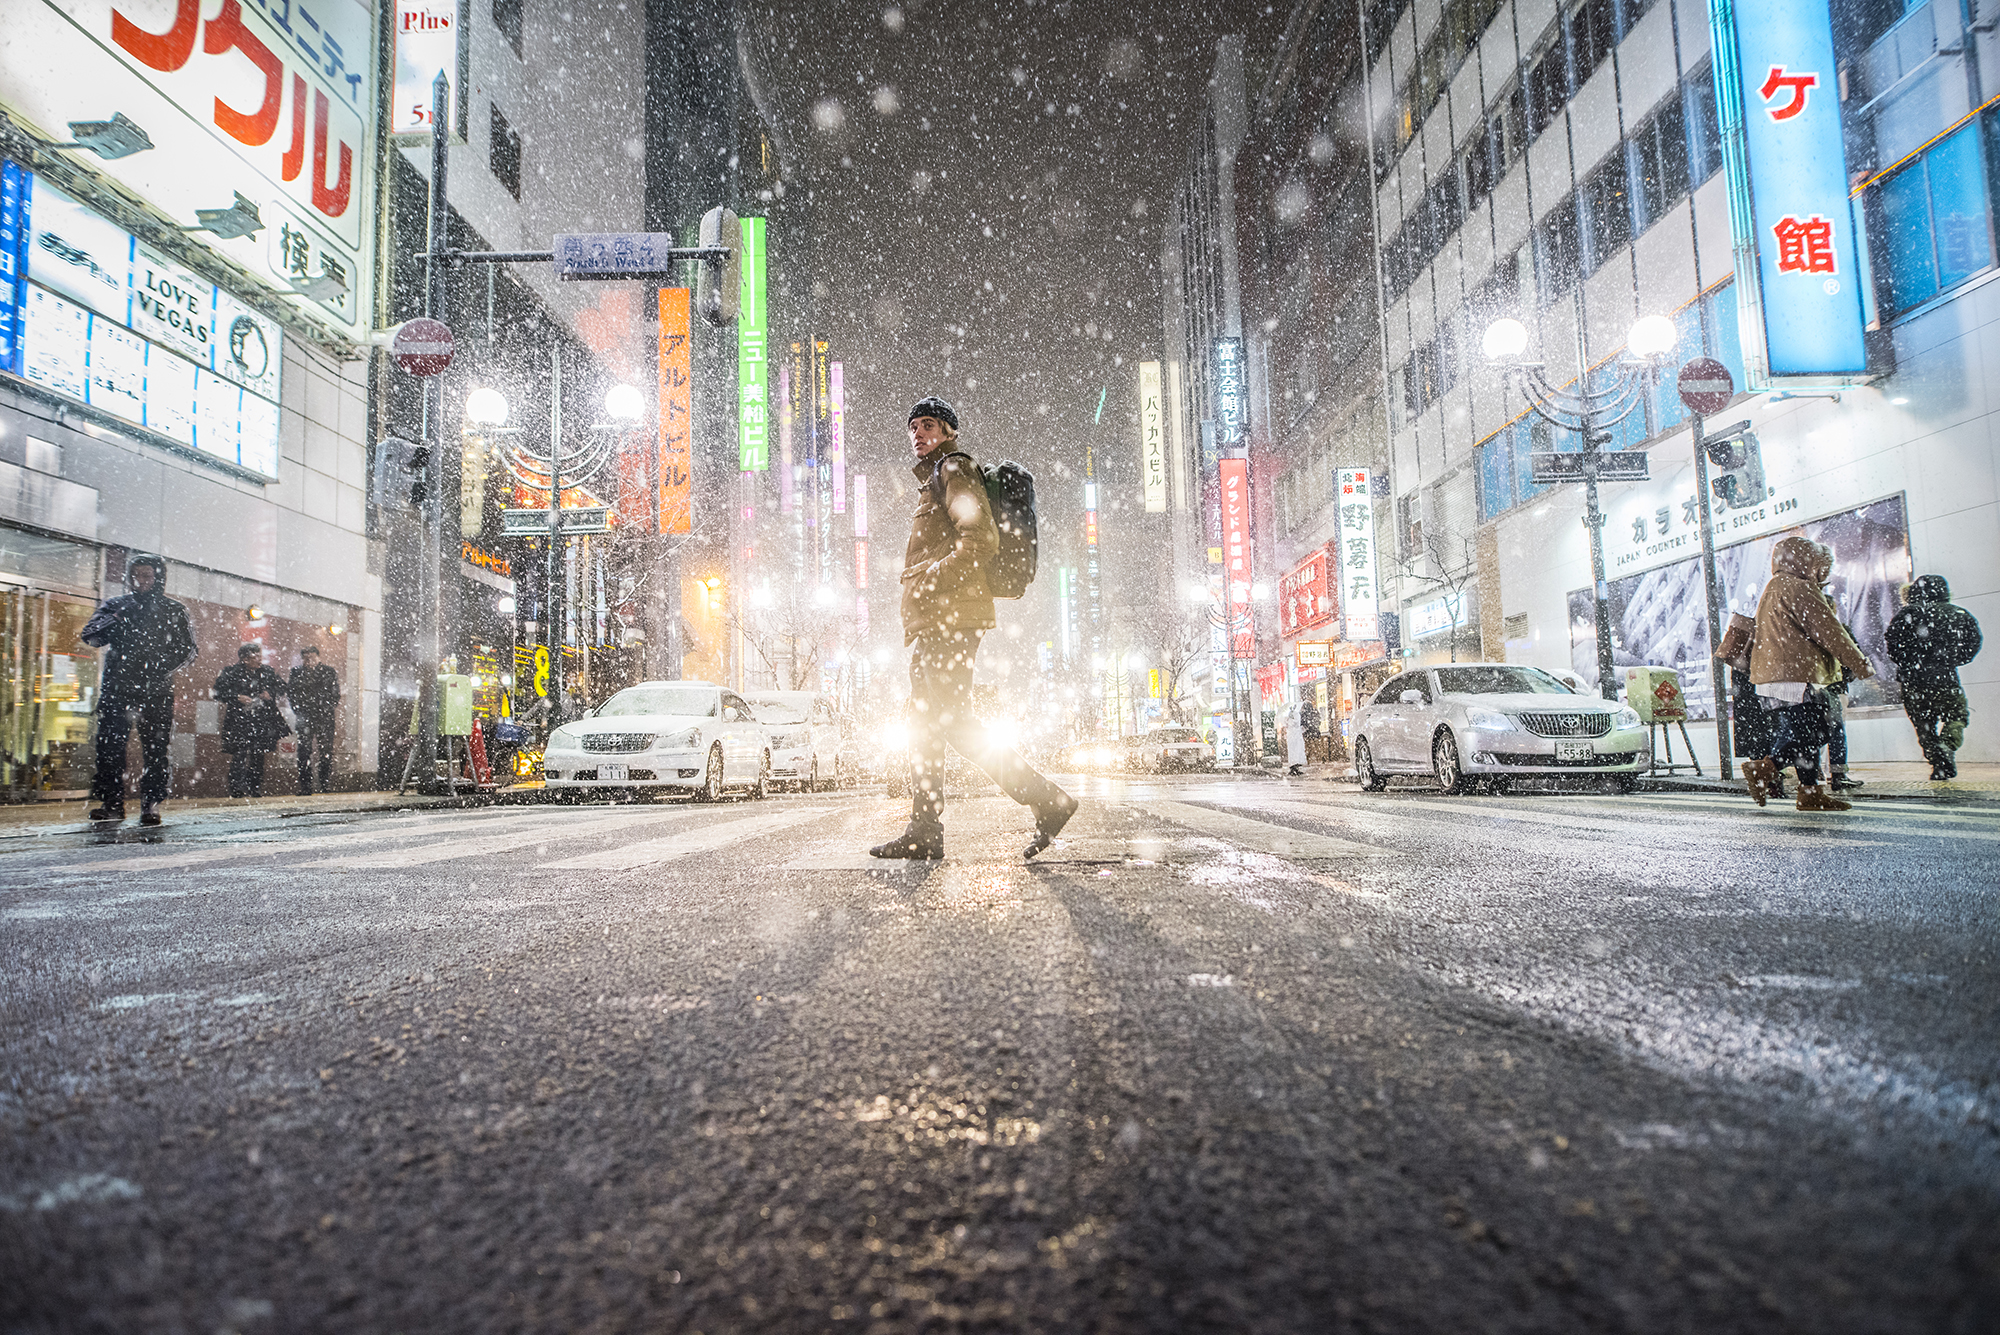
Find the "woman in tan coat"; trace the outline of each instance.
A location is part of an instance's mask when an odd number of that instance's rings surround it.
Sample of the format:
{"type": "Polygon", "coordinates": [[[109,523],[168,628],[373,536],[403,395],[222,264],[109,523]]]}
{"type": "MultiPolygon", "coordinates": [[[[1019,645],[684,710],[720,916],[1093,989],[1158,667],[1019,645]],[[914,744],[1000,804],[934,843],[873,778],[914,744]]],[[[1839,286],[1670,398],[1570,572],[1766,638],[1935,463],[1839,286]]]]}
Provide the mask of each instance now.
{"type": "Polygon", "coordinates": [[[1798,810],[1848,810],[1852,804],[1832,796],[1821,783],[1819,751],[1829,738],[1825,688],[1841,680],[1842,665],[1858,680],[1874,676],[1872,667],[1841,623],[1822,587],[1832,568],[1832,550],[1800,535],[1782,538],[1773,547],[1771,577],[1759,600],[1750,674],[1762,707],[1777,716],[1771,755],[1747,761],[1743,769],[1754,801],[1763,806],[1782,766],[1795,765],[1799,777],[1798,810]]]}

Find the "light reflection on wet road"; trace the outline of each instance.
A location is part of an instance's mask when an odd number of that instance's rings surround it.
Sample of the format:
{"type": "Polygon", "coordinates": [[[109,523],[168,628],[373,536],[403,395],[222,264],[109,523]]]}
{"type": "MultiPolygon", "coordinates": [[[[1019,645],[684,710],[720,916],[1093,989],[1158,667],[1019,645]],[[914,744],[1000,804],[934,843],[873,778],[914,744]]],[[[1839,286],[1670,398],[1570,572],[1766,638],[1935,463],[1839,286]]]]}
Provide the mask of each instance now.
{"type": "Polygon", "coordinates": [[[280,819],[233,813],[193,816],[132,844],[64,833],[0,840],[1,1261],[0,1320],[8,1329],[455,1330],[957,1328],[1973,1330],[2000,1298],[1994,938],[2000,812],[1889,802],[1820,817],[1700,795],[1446,797],[1261,779],[1077,780],[1085,807],[1056,849],[1022,864],[1023,813],[991,795],[955,801],[944,864],[884,867],[859,852],[897,825],[894,804],[867,792],[708,807],[580,806],[280,819]]]}

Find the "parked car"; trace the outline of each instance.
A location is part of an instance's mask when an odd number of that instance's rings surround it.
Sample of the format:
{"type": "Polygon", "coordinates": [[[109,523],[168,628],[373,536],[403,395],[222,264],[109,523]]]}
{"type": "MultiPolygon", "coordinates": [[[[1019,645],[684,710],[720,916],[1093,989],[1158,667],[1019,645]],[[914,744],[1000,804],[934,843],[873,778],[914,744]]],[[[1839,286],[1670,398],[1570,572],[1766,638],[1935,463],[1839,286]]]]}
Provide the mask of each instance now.
{"type": "Polygon", "coordinates": [[[732,786],[758,798],[767,795],[772,759],[765,732],[748,703],[729,690],[706,681],[654,681],[622,689],[585,718],[556,728],[550,735],[543,759],[544,785],[550,789],[661,789],[690,791],[698,799],[715,801],[732,786]]]}
{"type": "Polygon", "coordinates": [[[1214,751],[1193,728],[1169,726],[1126,739],[1125,764],[1129,768],[1158,772],[1214,769],[1214,751]]]}
{"type": "Polygon", "coordinates": [[[1650,759],[1648,733],[1631,707],[1578,693],[1548,672],[1520,665],[1473,663],[1410,670],[1391,678],[1354,714],[1354,769],[1365,791],[1381,791],[1391,775],[1430,775],[1446,793],[1460,793],[1470,784],[1497,786],[1514,776],[1598,775],[1607,777],[1620,791],[1630,791],[1650,759]]]}
{"type": "Polygon", "coordinates": [[[844,726],[830,698],[814,692],[766,690],[746,693],[746,698],[769,737],[773,781],[795,784],[801,791],[815,791],[838,786],[852,786],[859,781],[861,760],[849,726],[844,726]]]}

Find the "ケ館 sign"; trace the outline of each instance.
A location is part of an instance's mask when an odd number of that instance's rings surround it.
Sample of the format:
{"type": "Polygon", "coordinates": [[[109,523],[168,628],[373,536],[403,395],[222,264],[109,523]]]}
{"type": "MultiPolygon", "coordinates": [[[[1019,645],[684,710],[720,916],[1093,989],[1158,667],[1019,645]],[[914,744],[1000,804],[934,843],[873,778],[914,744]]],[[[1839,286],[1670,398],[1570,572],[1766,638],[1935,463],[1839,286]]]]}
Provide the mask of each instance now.
{"type": "Polygon", "coordinates": [[[372,215],[375,116],[375,12],[360,0],[7,0],[7,39],[0,42],[0,97],[44,135],[60,142],[72,121],[106,121],[119,114],[141,128],[154,147],[109,160],[79,151],[74,160],[125,185],[184,227],[198,223],[198,211],[228,208],[239,193],[255,205],[262,228],[243,236],[189,233],[291,297],[303,313],[338,332],[360,339],[368,334],[373,248],[372,215]]]}

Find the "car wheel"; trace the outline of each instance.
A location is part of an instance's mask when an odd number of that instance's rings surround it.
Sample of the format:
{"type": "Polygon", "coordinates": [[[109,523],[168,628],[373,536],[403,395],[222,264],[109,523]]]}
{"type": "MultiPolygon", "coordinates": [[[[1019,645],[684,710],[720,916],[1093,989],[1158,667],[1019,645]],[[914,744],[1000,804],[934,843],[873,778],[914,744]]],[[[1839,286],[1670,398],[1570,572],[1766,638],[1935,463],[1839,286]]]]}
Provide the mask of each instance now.
{"type": "Polygon", "coordinates": [[[1354,752],[1355,758],[1355,767],[1362,791],[1371,793],[1384,791],[1387,779],[1373,766],[1372,751],[1365,739],[1356,739],[1354,752]]]}
{"type": "Polygon", "coordinates": [[[768,750],[762,753],[759,772],[755,783],[749,793],[754,800],[764,800],[769,796],[771,783],[770,778],[771,769],[770,754],[768,750]]]}
{"type": "Polygon", "coordinates": [[[703,786],[695,792],[697,800],[708,802],[719,802],[723,794],[723,758],[720,744],[711,746],[708,756],[703,786]]]}
{"type": "Polygon", "coordinates": [[[1466,784],[1455,739],[1449,731],[1441,731],[1434,742],[1433,751],[1434,771],[1440,788],[1445,795],[1457,795],[1465,792],[1466,784]]]}

